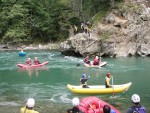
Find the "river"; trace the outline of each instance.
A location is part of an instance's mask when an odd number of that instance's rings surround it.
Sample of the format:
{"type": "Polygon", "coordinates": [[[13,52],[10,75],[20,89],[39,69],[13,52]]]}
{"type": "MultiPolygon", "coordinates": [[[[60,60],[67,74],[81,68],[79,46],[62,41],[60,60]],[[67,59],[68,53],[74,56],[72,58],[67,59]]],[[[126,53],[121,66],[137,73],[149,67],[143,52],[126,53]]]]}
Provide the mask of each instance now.
{"type": "Polygon", "coordinates": [[[81,78],[82,73],[86,73],[86,74],[91,76],[91,78],[88,82],[88,84],[93,85],[103,85],[105,76],[108,71],[113,75],[114,84],[122,84],[132,82],[131,86],[127,92],[119,94],[114,94],[115,98],[113,99],[111,94],[95,95],[91,96],[97,96],[110,104],[113,103],[116,108],[122,112],[120,113],[125,113],[128,107],[132,105],[130,98],[132,94],[136,93],[140,95],[141,99],[141,104],[145,106],[147,110],[147,113],[150,113],[150,90],[149,86],[150,78],[150,59],[147,57],[130,57],[108,58],[102,58],[102,61],[108,61],[107,65],[101,68],[87,68],[83,66],[82,62],[82,58],[63,56],[59,51],[36,50],[32,51],[24,51],[28,54],[24,57],[18,57],[18,51],[1,51],[0,54],[0,109],[0,113],[19,113],[20,108],[25,105],[26,100],[30,97],[34,98],[36,102],[35,109],[41,113],[65,113],[67,109],[72,107],[71,102],[71,98],[75,97],[81,98],[92,95],[85,95],[75,94],[69,91],[66,86],[67,84],[80,85],[79,79],[81,78]],[[41,62],[48,61],[50,62],[47,65],[41,68],[29,69],[21,69],[16,66],[17,63],[24,63],[29,56],[32,60],[36,56],[41,62]],[[77,64],[82,64],[78,67],[77,64]]]}

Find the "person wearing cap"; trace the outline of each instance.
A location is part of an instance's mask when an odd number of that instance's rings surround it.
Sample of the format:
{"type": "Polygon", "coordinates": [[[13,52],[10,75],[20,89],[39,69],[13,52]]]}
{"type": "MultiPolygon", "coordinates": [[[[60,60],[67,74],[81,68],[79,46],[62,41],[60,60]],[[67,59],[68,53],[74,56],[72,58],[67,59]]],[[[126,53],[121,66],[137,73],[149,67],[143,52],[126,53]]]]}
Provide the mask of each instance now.
{"type": "Polygon", "coordinates": [[[72,109],[68,109],[67,112],[68,113],[79,113],[80,111],[78,107],[79,103],[80,103],[79,98],[73,98],[72,101],[73,108],[72,109]]]}
{"type": "Polygon", "coordinates": [[[36,65],[41,64],[39,60],[38,60],[36,56],[34,59],[34,65],[36,65]]]}
{"type": "Polygon", "coordinates": [[[131,100],[133,104],[133,106],[128,108],[126,113],[146,113],[146,111],[145,107],[140,105],[140,96],[137,94],[133,94],[131,98],[131,100]]]}
{"type": "Polygon", "coordinates": [[[29,98],[27,101],[25,106],[20,109],[20,113],[40,113],[37,111],[33,110],[33,108],[35,104],[35,100],[33,98],[29,98]]]}
{"type": "Polygon", "coordinates": [[[31,65],[32,63],[31,59],[29,57],[26,62],[27,65],[31,65]]]}
{"type": "Polygon", "coordinates": [[[107,73],[105,79],[105,87],[107,88],[111,88],[113,86],[110,85],[111,75],[110,73],[107,73]]]}
{"type": "Polygon", "coordinates": [[[87,84],[87,80],[88,81],[90,77],[90,75],[88,79],[86,76],[86,74],[82,74],[82,78],[80,80],[82,87],[83,88],[89,88],[87,84]]]}
{"type": "Polygon", "coordinates": [[[99,60],[98,56],[96,56],[93,62],[93,65],[99,65],[99,60]]]}

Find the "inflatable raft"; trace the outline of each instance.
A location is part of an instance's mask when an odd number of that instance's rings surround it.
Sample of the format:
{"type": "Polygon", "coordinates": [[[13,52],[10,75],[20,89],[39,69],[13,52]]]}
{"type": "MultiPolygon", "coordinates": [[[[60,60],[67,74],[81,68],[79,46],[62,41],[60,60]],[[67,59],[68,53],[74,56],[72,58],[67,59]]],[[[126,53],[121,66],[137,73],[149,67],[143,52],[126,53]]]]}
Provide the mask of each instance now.
{"type": "Polygon", "coordinates": [[[18,67],[25,68],[29,68],[40,67],[45,65],[49,63],[49,61],[45,61],[47,62],[44,62],[40,64],[34,65],[35,64],[30,65],[22,64],[17,64],[18,67]]]}
{"type": "Polygon", "coordinates": [[[100,64],[98,65],[91,65],[84,63],[84,66],[89,67],[94,67],[96,68],[99,67],[97,68],[105,66],[107,63],[108,62],[100,62],[100,64]]]}
{"type": "Polygon", "coordinates": [[[86,97],[81,99],[80,104],[79,103],[78,107],[82,112],[87,113],[103,113],[103,106],[106,105],[110,106],[111,110],[111,112],[109,113],[121,113],[121,112],[111,105],[107,103],[99,98],[94,96],[90,96],[92,97],[86,97]]]}
{"type": "Polygon", "coordinates": [[[82,88],[82,86],[76,86],[68,84],[67,87],[71,92],[79,94],[106,94],[119,93],[126,92],[128,90],[132,83],[130,81],[129,83],[118,85],[113,85],[113,87],[111,88],[106,88],[105,85],[92,85],[88,87],[90,88],[82,88]]]}
{"type": "Polygon", "coordinates": [[[18,55],[22,57],[26,56],[26,52],[19,52],[18,55]]]}

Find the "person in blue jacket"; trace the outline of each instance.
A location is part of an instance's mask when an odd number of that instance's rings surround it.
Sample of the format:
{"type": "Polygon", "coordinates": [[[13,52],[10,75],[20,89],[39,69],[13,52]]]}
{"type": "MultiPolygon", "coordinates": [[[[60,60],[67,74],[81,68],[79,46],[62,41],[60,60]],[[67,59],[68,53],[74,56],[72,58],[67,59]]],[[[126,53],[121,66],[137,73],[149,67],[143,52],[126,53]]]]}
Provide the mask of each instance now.
{"type": "Polygon", "coordinates": [[[87,84],[87,80],[88,81],[90,77],[90,75],[88,79],[86,76],[86,74],[82,74],[82,78],[80,80],[81,84],[83,88],[89,88],[87,84]]]}

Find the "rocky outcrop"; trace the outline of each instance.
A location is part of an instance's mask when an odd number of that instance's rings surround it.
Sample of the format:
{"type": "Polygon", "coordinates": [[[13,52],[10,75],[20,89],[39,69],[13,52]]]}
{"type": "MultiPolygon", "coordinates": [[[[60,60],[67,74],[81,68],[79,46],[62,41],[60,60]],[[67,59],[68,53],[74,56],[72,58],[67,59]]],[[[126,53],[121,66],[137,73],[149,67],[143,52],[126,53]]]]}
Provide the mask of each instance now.
{"type": "Polygon", "coordinates": [[[134,4],[130,3],[129,5],[128,1],[124,6],[117,10],[114,10],[110,13],[104,18],[103,22],[100,22],[97,26],[91,33],[90,37],[86,36],[86,34],[82,33],[76,35],[71,37],[64,42],[62,42],[60,46],[62,54],[69,55],[74,55],[78,56],[80,55],[84,56],[86,54],[96,54],[100,55],[113,57],[126,56],[133,56],[137,55],[142,56],[150,56],[150,12],[149,7],[147,7],[143,4],[138,4],[140,3],[134,4]]]}

